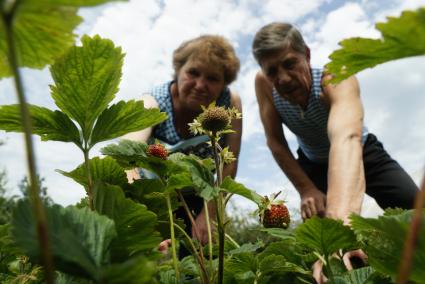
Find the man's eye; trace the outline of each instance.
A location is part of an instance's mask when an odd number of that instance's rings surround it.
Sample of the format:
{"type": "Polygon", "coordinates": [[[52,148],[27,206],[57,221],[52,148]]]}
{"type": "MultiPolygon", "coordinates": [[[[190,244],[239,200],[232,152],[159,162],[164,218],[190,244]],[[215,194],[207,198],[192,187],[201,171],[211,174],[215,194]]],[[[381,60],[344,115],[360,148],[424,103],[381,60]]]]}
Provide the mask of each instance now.
{"type": "Polygon", "coordinates": [[[277,69],[275,68],[271,68],[267,70],[266,75],[267,77],[271,77],[270,78],[275,76],[277,72],[277,69]]]}

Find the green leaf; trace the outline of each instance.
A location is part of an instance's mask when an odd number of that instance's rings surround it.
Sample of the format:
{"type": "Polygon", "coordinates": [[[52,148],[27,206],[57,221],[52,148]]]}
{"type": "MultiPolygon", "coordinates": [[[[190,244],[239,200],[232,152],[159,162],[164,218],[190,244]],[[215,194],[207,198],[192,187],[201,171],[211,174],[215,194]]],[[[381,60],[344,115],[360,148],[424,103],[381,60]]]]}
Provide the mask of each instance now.
{"type": "Polygon", "coordinates": [[[36,1],[38,5],[56,5],[75,6],[93,6],[101,4],[108,2],[123,1],[127,1],[125,0],[38,0],[36,1]]]}
{"type": "MultiPolygon", "coordinates": [[[[28,107],[32,121],[32,130],[33,134],[39,135],[43,141],[50,140],[68,142],[73,142],[77,145],[81,145],[79,131],[73,122],[63,113],[59,111],[53,111],[46,108],[33,105],[28,105],[28,107]]],[[[10,132],[23,132],[19,105],[4,105],[0,107],[0,129],[10,132]]]]}
{"type": "MultiPolygon", "coordinates": [[[[79,209],[72,206],[64,208],[58,205],[54,205],[46,208],[48,224],[50,245],[54,259],[56,268],[60,271],[98,281],[101,277],[99,269],[104,265],[109,263],[109,247],[112,241],[116,236],[114,222],[105,216],[101,216],[87,208],[79,209]]],[[[14,213],[12,233],[15,241],[24,251],[29,256],[34,260],[40,261],[41,255],[36,232],[36,226],[32,211],[32,207],[28,200],[19,201],[14,213]]]]}
{"type": "MultiPolygon", "coordinates": [[[[102,159],[98,157],[89,160],[90,169],[91,177],[94,182],[99,181],[114,185],[124,186],[127,182],[127,178],[124,170],[115,160],[110,157],[106,157],[102,159]]],[[[56,170],[60,173],[70,178],[87,188],[88,184],[88,180],[84,163],[83,163],[71,172],[67,172],[60,170],[56,170]]]]}
{"type": "Polygon", "coordinates": [[[263,197],[254,191],[247,188],[242,184],[235,181],[231,178],[230,177],[226,177],[220,186],[220,188],[224,189],[227,192],[235,194],[240,195],[254,202],[258,205],[261,205],[263,197]]]}
{"type": "Polygon", "coordinates": [[[341,221],[325,218],[313,217],[298,227],[295,232],[297,242],[302,245],[314,250],[320,254],[325,256],[329,256],[340,249],[351,249],[355,248],[357,243],[354,233],[348,226],[344,226],[341,221]]]}
{"type": "Polygon", "coordinates": [[[50,70],[55,83],[51,88],[52,92],[52,96],[57,106],[66,114],[80,125],[84,139],[88,142],[95,121],[102,112],[106,109],[108,105],[115,97],[121,77],[121,69],[123,62],[123,55],[120,48],[115,47],[112,41],[95,36],[91,38],[87,36],[82,36],[82,46],[74,46],[62,57],[51,66],[50,70]]]}
{"type": "Polygon", "coordinates": [[[370,276],[373,272],[373,268],[369,267],[365,267],[353,270],[352,270],[342,275],[336,276],[335,275],[334,281],[335,279],[335,283],[339,283],[362,284],[366,283],[366,282],[370,276]]]}
{"type": "Polygon", "coordinates": [[[121,101],[104,110],[99,117],[93,130],[90,142],[91,146],[99,142],[122,136],[125,134],[147,128],[157,124],[161,122],[167,118],[166,113],[161,112],[156,108],[148,109],[144,108],[143,101],[138,101],[130,100],[132,101],[125,102],[121,101]]]}
{"type": "Polygon", "coordinates": [[[255,243],[246,243],[242,245],[238,248],[234,249],[229,252],[229,254],[234,255],[232,254],[247,253],[254,253],[259,249],[264,247],[264,243],[260,240],[259,240],[255,243]]]}
{"type": "Polygon", "coordinates": [[[146,158],[146,154],[147,144],[143,142],[139,142],[130,140],[123,139],[117,144],[110,144],[100,150],[100,152],[104,155],[110,156],[114,158],[120,165],[126,169],[131,169],[138,166],[139,161],[146,158]]]}
{"type": "Polygon", "coordinates": [[[203,165],[204,161],[194,155],[187,155],[180,153],[175,153],[169,156],[169,160],[173,162],[177,166],[173,167],[169,167],[171,172],[185,170],[189,172],[191,176],[193,184],[193,188],[196,190],[197,194],[203,198],[207,201],[212,199],[217,196],[219,191],[218,188],[214,187],[214,177],[209,167],[209,164],[203,165]]]}
{"type": "Polygon", "coordinates": [[[284,256],[280,255],[269,255],[263,259],[260,263],[260,269],[262,276],[279,273],[277,274],[292,273],[292,272],[308,276],[311,276],[311,272],[295,264],[291,263],[286,260],[284,256]]]}
{"type": "Polygon", "coordinates": [[[225,278],[232,278],[236,279],[238,283],[254,283],[256,276],[258,268],[258,262],[254,254],[250,253],[241,253],[233,256],[225,262],[225,278]]]}
{"type": "Polygon", "coordinates": [[[108,185],[97,183],[94,188],[94,206],[97,212],[105,215],[114,220],[117,228],[118,236],[114,241],[112,245],[113,261],[122,261],[134,254],[155,248],[160,243],[161,239],[159,233],[154,229],[157,225],[157,218],[155,214],[147,209],[143,204],[138,204],[131,200],[124,197],[124,194],[120,188],[116,186],[108,185]]]}
{"type": "Polygon", "coordinates": [[[376,27],[382,34],[382,39],[354,38],[350,38],[340,42],[341,48],[333,52],[330,56],[332,61],[326,65],[327,71],[335,76],[330,82],[336,83],[345,79],[358,72],[392,60],[413,56],[425,55],[425,8],[420,8],[415,11],[404,11],[400,17],[388,17],[388,23],[377,23],[376,27]]]}
{"type": "MultiPolygon", "coordinates": [[[[398,215],[379,216],[378,219],[367,218],[363,218],[359,216],[351,216],[351,221],[352,227],[360,240],[367,255],[369,264],[376,270],[384,274],[396,277],[402,258],[402,254],[406,236],[411,224],[412,211],[406,211],[398,215]]],[[[409,280],[419,283],[425,283],[425,213],[423,213],[421,226],[415,246],[415,252],[413,258],[409,280]]]]}
{"type": "Polygon", "coordinates": [[[294,232],[286,229],[278,228],[263,228],[259,230],[263,232],[264,232],[274,237],[280,238],[281,239],[286,240],[290,239],[291,240],[295,240],[294,232]]]}
{"type": "Polygon", "coordinates": [[[134,257],[124,262],[118,264],[114,264],[108,267],[103,270],[102,276],[104,283],[119,284],[117,283],[128,284],[133,284],[155,283],[155,278],[157,270],[157,264],[143,256],[137,256],[139,257],[134,257]]]}

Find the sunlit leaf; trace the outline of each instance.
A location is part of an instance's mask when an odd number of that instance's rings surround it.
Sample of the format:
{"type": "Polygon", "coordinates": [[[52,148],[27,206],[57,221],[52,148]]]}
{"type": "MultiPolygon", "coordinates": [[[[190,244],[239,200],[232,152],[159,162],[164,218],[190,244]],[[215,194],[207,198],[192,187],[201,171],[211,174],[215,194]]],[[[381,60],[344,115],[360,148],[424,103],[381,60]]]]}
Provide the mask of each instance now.
{"type": "Polygon", "coordinates": [[[259,230],[263,232],[264,232],[274,237],[276,237],[285,240],[290,239],[294,240],[295,238],[294,232],[286,229],[278,228],[263,228],[259,230]]]}
{"type": "Polygon", "coordinates": [[[146,158],[146,154],[147,144],[143,142],[139,142],[130,140],[123,139],[117,144],[110,144],[104,147],[100,150],[103,155],[107,155],[112,157],[122,166],[127,169],[131,169],[138,166],[139,161],[146,158]]]}
{"type": "MultiPolygon", "coordinates": [[[[50,140],[68,142],[73,142],[77,145],[81,145],[79,131],[73,122],[63,113],[59,111],[53,111],[46,108],[33,105],[28,105],[29,110],[32,121],[32,130],[33,134],[39,135],[43,141],[50,140]]],[[[10,132],[23,132],[23,130],[19,105],[4,105],[0,107],[0,129],[10,132]]]]}
{"type": "Polygon", "coordinates": [[[329,256],[340,249],[353,249],[357,246],[356,238],[353,231],[348,226],[344,226],[341,221],[325,218],[313,217],[298,227],[295,232],[297,242],[302,245],[314,250],[322,255],[329,256]]]}
{"type": "MultiPolygon", "coordinates": [[[[116,236],[114,222],[110,219],[86,208],[78,209],[72,206],[64,208],[58,205],[54,205],[46,208],[47,215],[50,245],[54,259],[56,268],[63,272],[72,274],[98,281],[101,277],[100,272],[100,267],[109,262],[110,258],[109,253],[109,247],[112,241],[116,236]]],[[[12,233],[16,242],[33,261],[40,261],[41,255],[32,208],[29,202],[24,200],[19,202],[14,212],[12,233]]]]}
{"type": "Polygon", "coordinates": [[[121,101],[104,110],[99,117],[96,123],[90,140],[90,144],[93,145],[99,142],[119,137],[125,134],[150,127],[159,123],[167,118],[166,114],[161,112],[156,108],[146,109],[144,106],[143,101],[138,101],[130,100],[132,101],[125,102],[121,101]]]}
{"type": "Polygon", "coordinates": [[[122,261],[134,254],[155,248],[161,240],[159,233],[154,230],[157,224],[157,218],[155,214],[147,209],[146,206],[137,203],[125,197],[123,192],[119,187],[100,183],[97,183],[94,189],[94,206],[97,212],[105,215],[114,220],[116,225],[118,236],[112,243],[112,253],[113,261],[122,261]]]}
{"type": "Polygon", "coordinates": [[[351,271],[347,272],[343,275],[339,275],[334,278],[336,284],[350,283],[351,284],[365,284],[368,279],[373,272],[373,269],[370,267],[362,267],[364,268],[355,269],[351,271]]]}
{"type": "Polygon", "coordinates": [[[220,186],[220,188],[224,189],[227,192],[235,194],[240,195],[254,202],[259,206],[262,202],[262,196],[258,194],[254,191],[247,188],[242,184],[235,181],[229,177],[226,177],[220,186]]]}
{"type": "MultiPolygon", "coordinates": [[[[102,159],[98,157],[89,160],[90,169],[91,177],[93,182],[100,181],[110,184],[123,186],[123,185],[127,184],[127,178],[123,168],[119,166],[115,160],[110,157],[106,157],[102,159]]],[[[60,170],[56,170],[65,176],[71,178],[78,183],[86,187],[88,186],[88,180],[84,163],[83,163],[71,172],[67,172],[60,170]]]]}
{"type": "Polygon", "coordinates": [[[382,34],[382,39],[354,38],[350,38],[340,42],[341,48],[333,52],[330,56],[332,61],[325,66],[334,77],[331,82],[335,83],[347,78],[352,75],[361,71],[392,60],[413,56],[425,55],[425,8],[420,8],[415,11],[404,11],[400,17],[388,17],[387,23],[377,23],[376,27],[382,34]]]}
{"type": "MultiPolygon", "coordinates": [[[[54,60],[60,56],[74,43],[76,36],[73,31],[82,20],[77,14],[79,6],[92,6],[112,1],[108,0],[26,0],[24,1],[15,1],[18,6],[14,15],[12,31],[15,42],[18,65],[21,67],[27,67],[40,69],[54,62],[54,60]]],[[[7,48],[5,28],[2,21],[0,21],[0,78],[12,75],[11,70],[7,61],[7,48]]]]}
{"type": "Polygon", "coordinates": [[[112,41],[95,36],[91,38],[87,36],[83,36],[82,41],[82,46],[74,46],[62,57],[56,61],[50,68],[55,84],[51,86],[52,96],[57,106],[66,114],[80,125],[84,139],[88,141],[95,121],[102,112],[106,109],[108,105],[115,97],[121,77],[121,69],[123,62],[123,55],[120,48],[115,47],[112,41]]]}

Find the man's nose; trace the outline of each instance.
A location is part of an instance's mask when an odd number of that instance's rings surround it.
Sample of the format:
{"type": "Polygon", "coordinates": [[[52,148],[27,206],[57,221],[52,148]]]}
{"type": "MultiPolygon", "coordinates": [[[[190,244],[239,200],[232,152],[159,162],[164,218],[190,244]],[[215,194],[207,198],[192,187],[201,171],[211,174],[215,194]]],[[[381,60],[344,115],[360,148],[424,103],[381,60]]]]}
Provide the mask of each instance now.
{"type": "Polygon", "coordinates": [[[279,84],[285,84],[289,82],[290,81],[290,77],[288,73],[283,70],[280,69],[278,72],[278,74],[277,79],[279,84]]]}

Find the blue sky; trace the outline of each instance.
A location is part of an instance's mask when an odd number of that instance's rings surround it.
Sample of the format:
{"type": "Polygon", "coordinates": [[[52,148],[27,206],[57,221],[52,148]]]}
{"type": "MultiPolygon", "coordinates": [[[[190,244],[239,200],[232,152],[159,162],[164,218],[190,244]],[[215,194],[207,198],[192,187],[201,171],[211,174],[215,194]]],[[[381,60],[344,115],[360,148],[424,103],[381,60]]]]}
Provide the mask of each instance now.
{"type": "MultiPolygon", "coordinates": [[[[281,190],[291,209],[297,210],[299,205],[298,195],[274,161],[266,145],[255,98],[253,78],[258,68],[250,53],[252,37],[261,26],[273,21],[285,21],[293,23],[301,30],[312,51],[312,65],[321,68],[328,60],[328,55],[337,48],[340,40],[351,36],[379,37],[379,33],[374,28],[374,22],[385,21],[385,16],[399,16],[402,10],[425,6],[425,0],[360,0],[356,1],[308,0],[289,1],[285,0],[242,0],[236,1],[154,0],[134,1],[124,3],[114,3],[79,11],[86,21],[77,28],[77,34],[97,34],[110,39],[123,48],[126,54],[121,85],[116,100],[137,99],[154,85],[170,79],[172,74],[171,61],[172,51],[184,40],[206,33],[225,35],[234,45],[241,60],[241,70],[237,81],[230,86],[241,95],[243,101],[244,119],[243,139],[237,180],[261,194],[267,194],[281,190]]],[[[419,182],[423,172],[425,156],[425,113],[422,108],[425,104],[424,56],[384,64],[358,74],[365,111],[365,122],[371,132],[377,135],[391,155],[419,182]]],[[[83,157],[75,146],[57,142],[42,142],[34,136],[39,172],[45,178],[49,193],[56,202],[66,205],[77,202],[84,194],[83,188],[56,172],[55,168],[70,171],[83,161],[83,157]]],[[[0,168],[6,168],[9,179],[10,194],[17,193],[17,182],[27,173],[23,152],[22,135],[0,132],[0,139],[7,143],[0,147],[0,168]]],[[[26,91],[31,103],[55,108],[47,86],[52,82],[48,70],[41,71],[27,70],[23,72],[26,91]]],[[[0,85],[0,104],[16,103],[11,80],[1,80],[0,85]]],[[[235,201],[238,208],[254,209],[253,204],[238,197],[235,201]]],[[[296,142],[293,135],[286,130],[286,135],[292,149],[296,150],[296,142]]],[[[366,198],[365,213],[375,212],[366,198]]],[[[92,151],[92,156],[98,155],[98,150],[103,144],[92,151]]]]}

